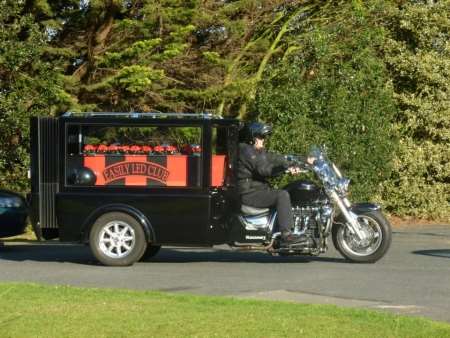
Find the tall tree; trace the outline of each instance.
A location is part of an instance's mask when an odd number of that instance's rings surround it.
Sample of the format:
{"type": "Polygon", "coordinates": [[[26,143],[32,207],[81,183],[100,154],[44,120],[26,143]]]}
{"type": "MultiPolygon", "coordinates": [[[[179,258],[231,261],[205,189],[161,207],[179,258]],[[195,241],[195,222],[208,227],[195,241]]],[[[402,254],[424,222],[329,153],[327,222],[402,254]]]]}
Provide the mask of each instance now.
{"type": "Polygon", "coordinates": [[[219,31],[227,35],[223,44],[216,44],[213,51],[207,51],[203,53],[220,66],[223,79],[217,83],[218,97],[218,104],[215,110],[220,114],[225,114],[239,117],[243,119],[247,118],[248,106],[254,101],[257,89],[263,78],[264,72],[274,57],[280,57],[294,48],[293,44],[294,40],[290,39],[293,31],[298,32],[298,22],[304,17],[311,15],[316,11],[320,9],[323,3],[319,1],[255,1],[234,1],[217,6],[213,21],[205,31],[210,33],[219,31]]]}
{"type": "Polygon", "coordinates": [[[227,1],[223,2],[190,0],[93,1],[71,2],[46,2],[42,0],[33,8],[56,32],[52,41],[54,57],[65,60],[66,87],[72,94],[79,109],[116,110],[152,110],[199,111],[210,110],[220,113],[245,117],[248,103],[254,100],[257,87],[262,78],[265,68],[273,56],[282,54],[291,47],[285,36],[295,27],[299,17],[320,7],[321,1],[251,0],[227,1]]]}
{"type": "Polygon", "coordinates": [[[13,1],[0,1],[0,142],[0,186],[22,191],[26,190],[28,185],[26,174],[29,168],[29,117],[36,115],[53,115],[61,105],[66,104],[69,98],[62,89],[60,77],[52,64],[43,60],[48,42],[48,34],[35,21],[33,16],[27,12],[28,8],[25,3],[13,1]]]}
{"type": "Polygon", "coordinates": [[[64,70],[66,81],[66,87],[74,99],[72,108],[84,110],[92,109],[99,110],[124,111],[136,110],[141,111],[154,109],[171,110],[183,110],[186,106],[181,102],[170,99],[170,90],[183,84],[184,79],[180,79],[179,74],[183,69],[183,55],[189,45],[189,39],[194,28],[191,23],[192,17],[196,12],[196,1],[160,0],[127,1],[111,0],[106,1],[54,2],[41,0],[48,5],[34,8],[54,30],[52,41],[51,60],[64,60],[64,70]]]}

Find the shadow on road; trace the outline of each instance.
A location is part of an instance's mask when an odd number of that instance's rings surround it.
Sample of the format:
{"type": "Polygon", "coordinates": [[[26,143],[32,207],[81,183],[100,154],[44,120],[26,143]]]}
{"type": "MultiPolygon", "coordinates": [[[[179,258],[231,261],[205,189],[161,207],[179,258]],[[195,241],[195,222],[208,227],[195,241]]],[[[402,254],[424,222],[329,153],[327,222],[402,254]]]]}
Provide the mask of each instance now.
{"type": "Polygon", "coordinates": [[[406,236],[416,235],[419,236],[426,236],[433,237],[446,238],[450,237],[450,233],[448,233],[447,229],[443,230],[441,229],[437,229],[433,232],[428,232],[408,231],[395,231],[391,232],[395,235],[406,236]]]}
{"type": "Polygon", "coordinates": [[[343,259],[330,257],[297,256],[272,256],[264,252],[239,251],[229,250],[199,251],[191,251],[188,249],[163,248],[160,253],[156,256],[145,261],[147,262],[156,263],[180,263],[203,262],[235,262],[258,263],[306,263],[314,261],[321,262],[346,263],[347,261],[343,259]]]}
{"type": "Polygon", "coordinates": [[[80,245],[56,244],[43,245],[41,244],[31,244],[23,245],[8,244],[0,248],[0,259],[2,260],[22,262],[24,261],[43,262],[50,262],[71,263],[87,265],[98,265],[98,263],[93,256],[87,246],[80,245]]]}
{"type": "MultiPolygon", "coordinates": [[[[220,249],[174,248],[162,248],[158,255],[152,258],[146,260],[142,263],[185,263],[208,262],[216,262],[221,263],[225,262],[266,263],[300,263],[317,262],[350,263],[343,258],[325,257],[321,256],[317,257],[305,256],[272,256],[263,252],[256,252],[225,250],[220,249]]],[[[86,265],[99,265],[91,253],[89,247],[81,245],[54,244],[50,245],[32,245],[9,245],[0,247],[0,259],[8,261],[15,261],[19,262],[28,261],[70,263],[86,265]]]]}
{"type": "Polygon", "coordinates": [[[421,250],[411,252],[414,254],[429,256],[437,257],[450,258],[450,249],[437,249],[435,250],[421,250]]]}

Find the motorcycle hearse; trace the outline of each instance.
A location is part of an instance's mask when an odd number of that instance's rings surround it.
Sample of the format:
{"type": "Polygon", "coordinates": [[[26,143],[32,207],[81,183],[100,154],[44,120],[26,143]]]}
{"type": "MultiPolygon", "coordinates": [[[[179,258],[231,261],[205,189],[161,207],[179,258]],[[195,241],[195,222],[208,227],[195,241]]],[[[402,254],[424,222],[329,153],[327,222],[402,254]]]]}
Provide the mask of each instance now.
{"type": "Polygon", "coordinates": [[[31,172],[30,217],[35,233],[40,240],[57,238],[66,242],[79,242],[89,244],[94,256],[103,264],[113,266],[125,266],[156,254],[162,246],[212,246],[218,244],[228,244],[233,247],[252,250],[264,250],[273,255],[318,255],[325,252],[330,235],[337,250],[351,262],[375,262],[387,252],[391,242],[391,228],[377,204],[369,203],[351,203],[347,197],[349,180],[344,178],[322,149],[313,147],[310,156],[316,160],[308,168],[295,156],[287,156],[287,160],[314,173],[317,180],[296,180],[285,187],[291,197],[295,223],[292,232],[305,238],[301,242],[284,244],[278,231],[276,210],[254,208],[240,204],[237,196],[235,171],[237,163],[240,121],[207,114],[119,113],[66,113],[59,117],[39,117],[31,119],[31,172]]]}

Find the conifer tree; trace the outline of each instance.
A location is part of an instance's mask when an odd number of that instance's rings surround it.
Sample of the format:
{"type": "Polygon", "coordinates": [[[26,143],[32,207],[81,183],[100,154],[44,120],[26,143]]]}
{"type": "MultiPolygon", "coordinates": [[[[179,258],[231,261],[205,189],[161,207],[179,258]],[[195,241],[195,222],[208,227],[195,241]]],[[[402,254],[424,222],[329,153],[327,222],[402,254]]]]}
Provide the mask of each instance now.
{"type": "Polygon", "coordinates": [[[23,3],[12,1],[0,1],[0,8],[0,147],[0,187],[5,187],[19,191],[26,191],[28,187],[27,172],[29,168],[29,117],[37,115],[51,115],[56,113],[61,105],[66,105],[69,99],[68,95],[63,91],[60,77],[53,65],[44,60],[49,35],[36,22],[34,16],[29,13],[27,6],[23,3]]]}

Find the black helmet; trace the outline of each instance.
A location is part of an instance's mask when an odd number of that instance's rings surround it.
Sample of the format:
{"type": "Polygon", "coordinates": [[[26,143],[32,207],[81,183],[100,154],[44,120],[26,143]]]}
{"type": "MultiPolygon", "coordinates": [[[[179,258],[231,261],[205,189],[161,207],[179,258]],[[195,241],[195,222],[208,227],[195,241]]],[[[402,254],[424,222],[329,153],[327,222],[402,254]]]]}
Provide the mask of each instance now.
{"type": "Polygon", "coordinates": [[[272,127],[269,125],[263,123],[257,122],[251,122],[251,123],[247,125],[247,137],[248,141],[254,141],[255,138],[262,138],[262,139],[270,135],[272,131],[272,127]]]}

